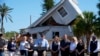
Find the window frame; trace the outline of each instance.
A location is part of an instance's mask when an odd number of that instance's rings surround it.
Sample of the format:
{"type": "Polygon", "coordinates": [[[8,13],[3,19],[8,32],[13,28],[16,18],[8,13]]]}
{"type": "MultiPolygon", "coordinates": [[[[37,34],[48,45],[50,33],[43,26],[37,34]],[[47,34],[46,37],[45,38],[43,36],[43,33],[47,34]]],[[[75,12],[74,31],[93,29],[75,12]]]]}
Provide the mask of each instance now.
{"type": "Polygon", "coordinates": [[[68,15],[68,14],[64,7],[61,7],[56,11],[62,16],[60,17],[64,17],[68,15]]]}

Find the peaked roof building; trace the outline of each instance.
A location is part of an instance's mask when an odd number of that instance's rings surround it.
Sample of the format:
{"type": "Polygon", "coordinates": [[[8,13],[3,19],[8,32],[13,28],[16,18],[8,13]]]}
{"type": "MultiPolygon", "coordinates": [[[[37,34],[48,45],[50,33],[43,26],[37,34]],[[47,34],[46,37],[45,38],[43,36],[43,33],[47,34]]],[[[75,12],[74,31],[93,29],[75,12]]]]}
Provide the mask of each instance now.
{"type": "Polygon", "coordinates": [[[70,24],[74,19],[75,21],[76,16],[78,15],[82,15],[83,17],[81,10],[79,9],[77,0],[62,0],[52,8],[46,13],[43,15],[33,23],[27,28],[23,30],[23,33],[28,32],[31,34],[36,34],[40,32],[43,32],[48,30],[47,34],[46,32],[48,38],[48,35],[51,35],[52,38],[53,32],[56,32],[56,35],[58,31],[60,33],[57,35],[62,36],[65,34],[73,35],[71,34],[74,34],[69,32],[73,31],[71,29],[71,25],[70,24]],[[56,30],[53,30],[54,29],[56,30]]]}
{"type": "MultiPolygon", "coordinates": [[[[28,27],[34,27],[37,26],[38,24],[40,24],[41,21],[43,21],[43,20],[48,20],[46,19],[50,14],[54,14],[55,12],[60,14],[61,13],[63,12],[68,15],[65,16],[58,15],[56,18],[55,16],[53,16],[54,21],[55,20],[57,23],[66,25],[73,21],[78,14],[79,15],[79,14],[82,15],[82,13],[81,10],[79,8],[76,0],[62,0],[52,8],[47,13],[40,17],[37,21],[35,21],[31,26],[28,27]],[[66,6],[65,8],[64,6],[66,6]],[[56,10],[58,10],[58,12],[56,10]],[[62,5],[62,4],[64,4],[62,5]],[[57,18],[57,17],[59,17],[57,18]],[[62,11],[62,12],[61,11],[62,11]]],[[[48,19],[49,19],[49,18],[48,19]]]]}

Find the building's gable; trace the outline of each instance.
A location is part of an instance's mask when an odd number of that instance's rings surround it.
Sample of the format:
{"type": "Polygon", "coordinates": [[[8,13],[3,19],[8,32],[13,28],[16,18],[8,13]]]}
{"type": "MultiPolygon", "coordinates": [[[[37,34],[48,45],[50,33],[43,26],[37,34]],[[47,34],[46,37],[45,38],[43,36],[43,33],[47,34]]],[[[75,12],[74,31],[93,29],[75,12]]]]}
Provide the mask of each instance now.
{"type": "Polygon", "coordinates": [[[59,3],[51,9],[44,15],[37,20],[37,21],[33,23],[30,27],[33,27],[45,25],[50,25],[51,23],[51,26],[53,22],[55,25],[61,24],[62,25],[67,25],[75,19],[77,15],[81,14],[82,13],[75,2],[72,0],[61,0],[60,3],[59,3]],[[50,16],[51,18],[52,16],[52,21],[49,20],[51,20],[50,16]],[[50,21],[50,23],[48,22],[50,21]]]}
{"type": "Polygon", "coordinates": [[[41,22],[36,26],[60,26],[62,24],[57,23],[54,19],[53,17],[50,17],[46,20],[41,22]]]}

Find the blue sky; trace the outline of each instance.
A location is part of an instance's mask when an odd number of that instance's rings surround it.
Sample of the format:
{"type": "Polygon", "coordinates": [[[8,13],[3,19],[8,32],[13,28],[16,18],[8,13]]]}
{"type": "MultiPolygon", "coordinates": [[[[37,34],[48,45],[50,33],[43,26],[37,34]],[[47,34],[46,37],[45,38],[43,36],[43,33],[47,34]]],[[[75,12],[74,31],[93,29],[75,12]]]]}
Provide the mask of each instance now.
{"type": "MultiPolygon", "coordinates": [[[[8,22],[5,21],[4,25],[6,32],[9,31],[15,31],[19,32],[19,29],[28,27],[30,24],[30,14],[32,18],[32,22],[31,20],[32,23],[36,20],[42,15],[40,15],[42,12],[42,6],[43,0],[0,0],[0,4],[4,3],[4,1],[7,5],[8,6],[14,9],[12,11],[10,14],[12,17],[13,22],[12,24],[9,20],[8,22]]],[[[79,8],[83,11],[91,11],[95,13],[96,15],[98,10],[96,6],[98,2],[98,0],[77,0],[78,2],[79,8]]],[[[53,0],[56,1],[55,3],[59,2],[59,0],[53,0]]]]}

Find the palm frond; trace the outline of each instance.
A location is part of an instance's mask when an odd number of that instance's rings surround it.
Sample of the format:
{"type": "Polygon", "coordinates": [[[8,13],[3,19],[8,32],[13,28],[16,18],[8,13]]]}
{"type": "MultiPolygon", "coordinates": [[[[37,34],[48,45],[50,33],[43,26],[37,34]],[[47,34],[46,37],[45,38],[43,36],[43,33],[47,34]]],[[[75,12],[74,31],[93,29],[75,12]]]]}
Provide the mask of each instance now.
{"type": "MultiPolygon", "coordinates": [[[[80,15],[75,18],[79,20],[76,20],[77,23],[76,23],[74,28],[76,28],[73,30],[78,32],[79,30],[82,35],[83,33],[86,34],[88,33],[89,35],[93,30],[94,32],[94,28],[95,29],[97,25],[96,20],[97,22],[96,17],[97,16],[93,14],[93,12],[85,11],[84,13],[83,11],[84,20],[81,16],[80,18],[80,15]]],[[[78,34],[80,33],[76,33],[74,34],[78,34]]]]}
{"type": "Polygon", "coordinates": [[[12,18],[11,15],[8,14],[8,18],[13,24],[13,20],[10,18],[12,18]]]}
{"type": "Polygon", "coordinates": [[[1,22],[2,22],[1,25],[1,31],[2,33],[4,26],[3,25],[4,21],[3,23],[4,19],[5,19],[7,23],[8,18],[11,22],[13,22],[10,15],[9,14],[12,10],[13,9],[9,7],[4,3],[0,5],[0,10],[1,22]]]}
{"type": "Polygon", "coordinates": [[[7,16],[5,16],[6,23],[8,21],[7,18],[7,16]]]}
{"type": "Polygon", "coordinates": [[[1,22],[1,17],[0,19],[0,24],[1,22]]]}

